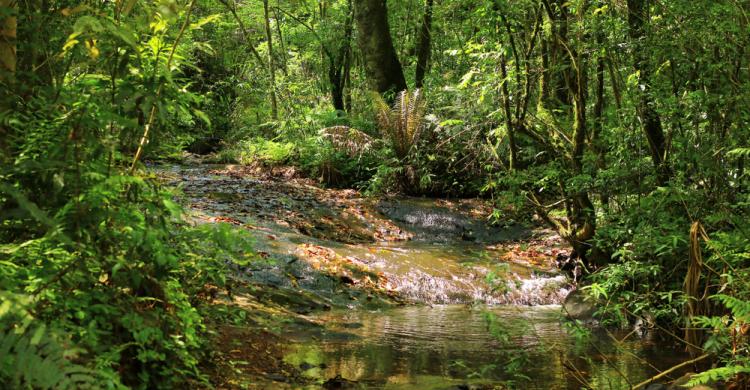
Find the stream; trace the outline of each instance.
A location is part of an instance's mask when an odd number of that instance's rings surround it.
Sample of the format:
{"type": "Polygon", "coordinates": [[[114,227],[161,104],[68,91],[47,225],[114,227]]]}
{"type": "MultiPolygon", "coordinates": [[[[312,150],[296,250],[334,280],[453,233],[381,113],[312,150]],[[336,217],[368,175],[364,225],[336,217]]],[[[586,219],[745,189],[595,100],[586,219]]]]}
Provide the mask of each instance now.
{"type": "Polygon", "coordinates": [[[486,222],[490,210],[478,200],[447,200],[404,198],[368,199],[351,190],[324,190],[290,170],[267,175],[244,167],[215,165],[172,166],[160,165],[151,168],[167,184],[180,187],[193,219],[200,223],[224,222],[247,228],[254,234],[258,252],[272,261],[237,271],[239,277],[256,286],[272,299],[318,326],[314,330],[295,325],[278,329],[283,345],[283,361],[304,379],[303,386],[274,375],[251,379],[249,388],[483,389],[488,388],[579,389],[585,385],[597,389],[625,389],[685,359],[684,353],[651,333],[593,330],[583,343],[583,332],[565,325],[559,306],[573,287],[567,277],[556,270],[555,257],[566,254],[567,248],[550,230],[526,228],[520,225],[492,226],[486,222]],[[286,292],[304,294],[312,303],[289,297],[286,292]]]}

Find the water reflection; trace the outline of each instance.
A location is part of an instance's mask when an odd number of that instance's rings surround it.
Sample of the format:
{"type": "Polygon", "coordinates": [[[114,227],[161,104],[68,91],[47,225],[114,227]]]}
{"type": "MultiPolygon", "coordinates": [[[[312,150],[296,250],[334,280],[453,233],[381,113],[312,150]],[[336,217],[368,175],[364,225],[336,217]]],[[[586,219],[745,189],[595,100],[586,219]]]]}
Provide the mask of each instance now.
{"type": "Polygon", "coordinates": [[[330,333],[321,339],[304,341],[290,349],[287,361],[303,369],[309,377],[325,379],[338,375],[358,382],[368,388],[399,389],[443,389],[458,385],[505,385],[510,388],[541,389],[580,389],[582,380],[597,389],[625,389],[656,373],[650,364],[664,370],[685,358],[679,351],[636,339],[627,341],[618,346],[605,334],[594,335],[589,344],[579,345],[560,323],[558,306],[530,307],[472,307],[460,305],[429,307],[407,307],[376,313],[357,311],[327,313],[318,318],[326,323],[330,333]],[[358,337],[341,337],[341,332],[353,334],[358,337]]]}

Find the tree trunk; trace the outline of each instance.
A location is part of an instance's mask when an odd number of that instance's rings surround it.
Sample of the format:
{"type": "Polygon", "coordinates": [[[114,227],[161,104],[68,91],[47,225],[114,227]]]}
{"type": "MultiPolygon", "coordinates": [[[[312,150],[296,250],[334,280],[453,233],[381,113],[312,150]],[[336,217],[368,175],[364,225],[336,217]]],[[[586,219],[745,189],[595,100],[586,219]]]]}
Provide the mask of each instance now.
{"type": "Polygon", "coordinates": [[[332,103],[335,110],[341,111],[345,111],[344,97],[345,79],[342,71],[343,67],[336,64],[331,64],[329,68],[329,77],[332,103]]]}
{"type": "Polygon", "coordinates": [[[335,53],[329,51],[324,46],[323,50],[327,54],[329,62],[329,79],[331,91],[332,104],[336,110],[347,111],[345,100],[345,90],[347,86],[350,68],[350,63],[351,41],[353,33],[353,22],[351,12],[351,2],[350,7],[344,26],[344,36],[339,50],[335,53]]]}
{"type": "MultiPolygon", "coordinates": [[[[0,21],[0,83],[7,83],[11,81],[16,70],[17,59],[16,50],[16,42],[17,20],[15,16],[12,16],[0,21]]],[[[0,0],[0,9],[4,9],[4,11],[16,9],[16,0],[0,0]]]]}
{"type": "Polygon", "coordinates": [[[658,185],[664,185],[668,182],[671,175],[667,160],[667,144],[659,114],[655,110],[650,94],[650,76],[651,71],[648,61],[644,43],[646,36],[645,30],[648,14],[648,0],[627,0],[629,33],[632,43],[634,69],[640,73],[639,98],[638,111],[649,146],[652,158],[657,174],[658,185]]]}
{"type": "Polygon", "coordinates": [[[277,34],[279,38],[280,47],[281,51],[281,66],[282,72],[285,76],[288,75],[288,69],[287,52],[283,35],[281,27],[280,17],[278,9],[280,6],[279,1],[277,1],[277,6],[274,10],[274,15],[276,20],[276,24],[277,34]]]}
{"type": "Polygon", "coordinates": [[[510,153],[508,170],[512,172],[517,168],[517,148],[515,136],[514,120],[510,105],[510,96],[508,88],[508,83],[507,62],[504,54],[502,54],[500,59],[501,63],[501,75],[503,79],[501,87],[502,103],[505,114],[506,130],[508,136],[510,153]]]}
{"type": "Polygon", "coordinates": [[[415,88],[422,88],[425,76],[428,69],[431,51],[431,36],[432,22],[433,6],[434,0],[426,0],[423,18],[417,51],[417,58],[415,78],[415,88]]]}
{"type": "MultiPolygon", "coordinates": [[[[605,58],[603,53],[599,53],[597,57],[596,80],[596,95],[593,114],[594,114],[593,126],[591,139],[592,147],[597,159],[597,172],[606,169],[606,149],[601,136],[604,122],[605,92],[605,81],[604,77],[605,69],[605,58]]],[[[600,30],[596,35],[597,49],[602,51],[604,42],[604,33],[600,30]]],[[[601,204],[606,207],[609,203],[609,195],[604,187],[600,195],[601,204]]]]}
{"type": "MultiPolygon", "coordinates": [[[[584,174],[583,158],[587,142],[586,95],[587,91],[587,61],[577,54],[571,62],[574,66],[573,79],[567,83],[571,88],[570,94],[573,99],[574,118],[573,145],[571,154],[574,174],[579,175],[584,174]]],[[[570,223],[570,240],[577,254],[583,259],[587,259],[587,253],[591,247],[590,240],[594,237],[596,228],[596,213],[587,191],[578,188],[573,200],[574,204],[568,216],[570,223]]],[[[582,40],[579,36],[578,42],[582,40]]],[[[565,44],[570,45],[569,41],[565,44]]]]}
{"type": "Polygon", "coordinates": [[[545,28],[545,35],[546,45],[542,48],[545,52],[547,65],[542,71],[546,73],[542,76],[544,91],[543,95],[547,101],[542,100],[547,109],[559,109],[563,106],[569,106],[573,104],[573,96],[572,92],[577,88],[569,83],[576,82],[572,67],[570,55],[563,43],[568,42],[568,7],[563,0],[544,0],[543,5],[546,11],[550,29],[545,28]]]}
{"type": "MultiPolygon", "coordinates": [[[[4,90],[9,90],[14,81],[17,63],[16,46],[17,24],[16,16],[12,16],[0,21],[0,88],[4,90]]],[[[10,145],[6,144],[8,137],[8,130],[3,127],[0,122],[0,151],[3,157],[8,156],[6,149],[10,145]]],[[[0,0],[0,10],[6,12],[9,10],[15,11],[17,6],[16,0],[0,0]]],[[[9,108],[10,101],[5,100],[10,97],[5,92],[0,99],[0,112],[9,108]]]]}
{"type": "Polygon", "coordinates": [[[344,84],[345,96],[344,100],[346,112],[351,112],[352,108],[351,78],[352,56],[352,51],[350,47],[347,53],[344,66],[344,84]]]}
{"type": "Polygon", "coordinates": [[[358,30],[358,43],[363,56],[365,70],[372,86],[379,93],[392,97],[397,93],[408,88],[407,87],[402,68],[393,45],[389,27],[386,0],[354,0],[354,12],[358,30]]]}
{"type": "Polygon", "coordinates": [[[268,54],[268,68],[270,79],[272,120],[278,120],[278,107],[276,90],[275,69],[275,64],[273,52],[273,36],[270,24],[269,5],[267,0],[263,0],[264,11],[265,27],[267,40],[268,54]]]}

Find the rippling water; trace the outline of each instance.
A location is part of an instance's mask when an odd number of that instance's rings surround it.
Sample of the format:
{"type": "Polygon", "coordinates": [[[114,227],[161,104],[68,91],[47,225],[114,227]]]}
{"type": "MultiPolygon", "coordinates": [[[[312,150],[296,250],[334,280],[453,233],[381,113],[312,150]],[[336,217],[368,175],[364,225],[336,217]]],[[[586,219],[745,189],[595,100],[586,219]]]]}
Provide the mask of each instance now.
{"type": "Polygon", "coordinates": [[[408,300],[433,304],[474,303],[527,305],[544,305],[561,303],[569,291],[570,283],[567,277],[548,270],[539,270],[519,265],[503,264],[499,268],[496,261],[487,260],[481,246],[455,242],[451,245],[416,241],[407,243],[370,246],[349,246],[336,249],[339,253],[365,265],[373,270],[382,272],[388,276],[390,287],[408,300]],[[495,280],[488,280],[488,275],[495,271],[495,280]]]}

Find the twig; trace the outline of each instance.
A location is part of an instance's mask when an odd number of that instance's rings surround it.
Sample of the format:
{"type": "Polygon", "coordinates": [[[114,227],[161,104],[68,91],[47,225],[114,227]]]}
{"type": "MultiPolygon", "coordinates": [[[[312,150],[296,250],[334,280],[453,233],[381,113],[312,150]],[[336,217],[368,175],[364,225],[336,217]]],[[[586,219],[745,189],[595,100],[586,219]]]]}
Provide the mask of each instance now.
{"type": "Polygon", "coordinates": [[[684,362],[679,364],[656,375],[632,387],[632,390],[636,390],[649,384],[656,380],[657,380],[679,369],[689,365],[693,364],[710,356],[709,354],[705,354],[698,357],[684,362]]]}

